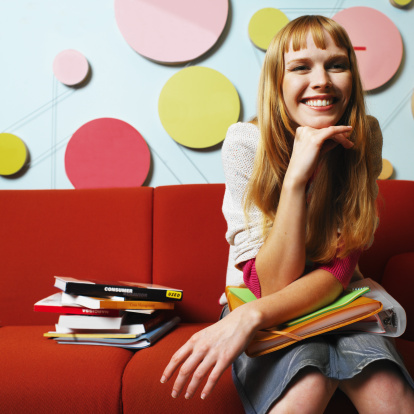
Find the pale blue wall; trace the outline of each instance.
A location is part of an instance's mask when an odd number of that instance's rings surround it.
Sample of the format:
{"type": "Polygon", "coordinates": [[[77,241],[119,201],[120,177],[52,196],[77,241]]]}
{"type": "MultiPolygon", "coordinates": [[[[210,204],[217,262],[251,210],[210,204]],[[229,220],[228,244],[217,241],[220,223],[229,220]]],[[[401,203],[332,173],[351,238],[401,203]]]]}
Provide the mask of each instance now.
{"type": "MultiPolygon", "coordinates": [[[[13,179],[0,177],[0,189],[73,188],[64,171],[64,156],[66,145],[73,133],[85,123],[96,118],[111,117],[126,121],[139,130],[151,148],[153,167],[152,175],[145,185],[155,186],[184,183],[224,182],[219,148],[197,151],[179,146],[166,133],[159,120],[157,110],[158,97],[164,83],[182,67],[165,66],[151,62],[133,51],[124,40],[115,22],[112,0],[0,0],[0,132],[8,132],[18,135],[28,146],[31,156],[31,166],[25,174],[13,179]],[[55,56],[64,49],[75,49],[81,51],[89,61],[93,71],[92,79],[86,87],[74,90],[56,82],[52,72],[52,63],[55,56]],[[54,102],[54,90],[59,98],[54,102]]],[[[191,63],[216,69],[228,77],[238,90],[243,108],[241,120],[246,120],[255,114],[257,80],[264,53],[255,48],[248,38],[247,29],[250,18],[258,10],[265,7],[279,8],[291,19],[303,14],[321,14],[329,16],[342,9],[354,6],[369,6],[383,12],[398,26],[404,42],[405,52],[403,64],[397,76],[384,88],[368,95],[367,100],[370,112],[380,120],[385,140],[383,156],[391,161],[395,169],[395,178],[414,180],[414,121],[411,111],[410,100],[414,86],[414,6],[403,10],[392,7],[388,0],[277,0],[230,0],[231,12],[225,34],[214,51],[191,63]]]]}

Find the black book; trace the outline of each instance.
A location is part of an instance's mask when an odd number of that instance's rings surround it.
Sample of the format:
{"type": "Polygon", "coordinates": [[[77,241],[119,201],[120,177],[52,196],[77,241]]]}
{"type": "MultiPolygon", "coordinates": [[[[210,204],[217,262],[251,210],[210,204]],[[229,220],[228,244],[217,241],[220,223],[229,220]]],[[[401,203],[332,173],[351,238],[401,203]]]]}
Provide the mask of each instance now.
{"type": "Polygon", "coordinates": [[[91,280],[93,279],[83,280],[77,279],[70,277],[55,276],[55,282],[54,286],[69,294],[77,295],[103,297],[112,296],[117,296],[127,298],[130,300],[151,301],[165,302],[168,301],[181,301],[183,296],[183,290],[153,284],[118,281],[114,282],[91,280]]]}

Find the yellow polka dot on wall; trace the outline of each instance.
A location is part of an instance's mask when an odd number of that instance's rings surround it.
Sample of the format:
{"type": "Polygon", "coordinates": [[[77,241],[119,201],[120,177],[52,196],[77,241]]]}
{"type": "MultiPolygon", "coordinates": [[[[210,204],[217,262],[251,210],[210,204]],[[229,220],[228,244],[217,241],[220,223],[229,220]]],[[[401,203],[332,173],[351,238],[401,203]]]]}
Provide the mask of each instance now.
{"type": "Polygon", "coordinates": [[[382,159],[382,169],[381,173],[378,178],[380,180],[386,180],[390,178],[392,176],[393,172],[393,167],[391,163],[391,162],[386,159],[382,159]]]}
{"type": "Polygon", "coordinates": [[[263,50],[267,50],[271,40],[289,21],[286,15],[280,10],[272,8],[264,8],[255,13],[250,20],[248,28],[249,36],[254,45],[263,50]]]}
{"type": "Polygon", "coordinates": [[[401,8],[408,6],[414,0],[390,0],[390,2],[393,6],[401,8]]]}
{"type": "Polygon", "coordinates": [[[28,152],[26,146],[22,140],[18,137],[12,134],[8,133],[0,133],[0,175],[7,176],[12,175],[20,171],[23,167],[27,161],[28,157],[28,152]]]}
{"type": "Polygon", "coordinates": [[[213,146],[224,140],[228,127],[238,121],[240,113],[240,101],[237,91],[229,79],[219,72],[210,68],[195,66],[182,69],[170,78],[164,86],[159,96],[158,109],[161,122],[168,134],[179,144],[192,148],[205,148],[213,146]]]}

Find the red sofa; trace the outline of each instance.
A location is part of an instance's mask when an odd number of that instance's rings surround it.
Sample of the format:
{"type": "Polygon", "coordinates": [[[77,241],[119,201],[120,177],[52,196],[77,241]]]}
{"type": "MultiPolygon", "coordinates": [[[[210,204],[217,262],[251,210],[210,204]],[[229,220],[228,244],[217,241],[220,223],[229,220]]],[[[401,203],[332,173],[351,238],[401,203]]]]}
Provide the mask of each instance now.
{"type": "MultiPolygon", "coordinates": [[[[221,310],[218,300],[224,288],[228,249],[224,236],[226,225],[221,212],[224,184],[202,184],[150,188],[79,190],[0,190],[0,293],[0,413],[202,413],[229,414],[243,412],[228,369],[211,396],[204,401],[198,396],[188,401],[182,397],[175,400],[170,397],[172,382],[165,384],[159,382],[163,369],[172,355],[193,333],[217,320],[221,310]],[[57,314],[33,313],[33,303],[55,292],[53,275],[62,275],[151,282],[184,289],[184,299],[176,311],[182,318],[182,324],[152,347],[134,353],[125,349],[94,346],[64,346],[42,336],[57,320],[57,314]]],[[[379,182],[382,199],[380,226],[373,246],[361,258],[361,268],[365,275],[380,281],[405,307],[409,320],[408,332],[396,341],[410,371],[414,374],[414,326],[411,319],[414,314],[414,303],[410,299],[414,284],[414,182],[402,181],[379,182]]],[[[325,411],[334,414],[356,412],[344,395],[338,392],[325,411]]]]}

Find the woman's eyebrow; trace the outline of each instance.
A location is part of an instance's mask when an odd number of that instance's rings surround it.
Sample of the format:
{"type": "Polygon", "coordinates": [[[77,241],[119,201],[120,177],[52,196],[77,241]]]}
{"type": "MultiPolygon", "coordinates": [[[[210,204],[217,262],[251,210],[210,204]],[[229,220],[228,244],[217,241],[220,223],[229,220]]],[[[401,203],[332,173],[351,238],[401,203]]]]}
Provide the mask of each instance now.
{"type": "Polygon", "coordinates": [[[330,56],[329,55],[328,60],[336,60],[338,59],[339,61],[340,59],[347,60],[348,62],[349,58],[347,54],[334,54],[330,56]]]}
{"type": "Polygon", "coordinates": [[[305,63],[311,61],[312,59],[305,57],[301,58],[299,58],[290,60],[286,62],[286,65],[293,64],[301,63],[305,63]]]}
{"type": "MultiPolygon", "coordinates": [[[[314,60],[310,57],[303,57],[301,58],[292,59],[286,62],[286,65],[301,63],[304,63],[309,62],[314,60]]],[[[348,55],[346,54],[333,54],[329,56],[328,56],[326,60],[328,61],[339,60],[344,60],[349,61],[348,55]]]]}

